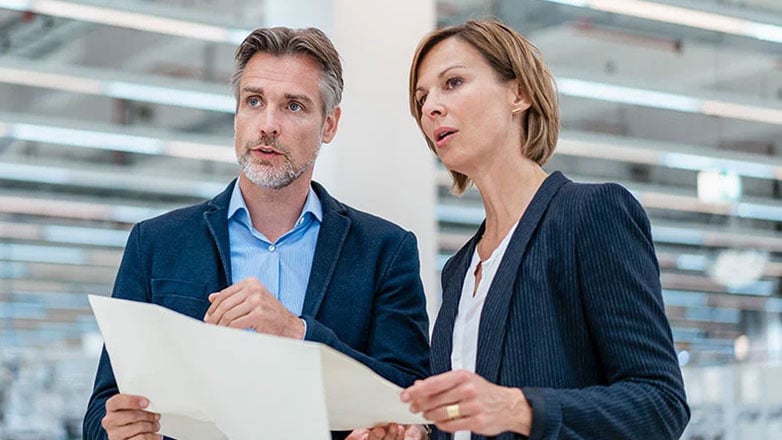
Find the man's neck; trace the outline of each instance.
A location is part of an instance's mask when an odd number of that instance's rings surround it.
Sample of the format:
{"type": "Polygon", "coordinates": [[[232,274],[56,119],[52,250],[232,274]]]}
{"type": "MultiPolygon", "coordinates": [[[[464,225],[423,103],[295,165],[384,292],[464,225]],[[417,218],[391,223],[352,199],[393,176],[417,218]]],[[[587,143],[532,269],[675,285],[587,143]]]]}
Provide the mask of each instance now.
{"type": "Polygon", "coordinates": [[[266,189],[258,186],[241,174],[238,182],[254,228],[260,232],[273,243],[281,236],[293,228],[301,213],[307,198],[310,186],[311,178],[303,175],[287,186],[279,189],[266,189]]]}

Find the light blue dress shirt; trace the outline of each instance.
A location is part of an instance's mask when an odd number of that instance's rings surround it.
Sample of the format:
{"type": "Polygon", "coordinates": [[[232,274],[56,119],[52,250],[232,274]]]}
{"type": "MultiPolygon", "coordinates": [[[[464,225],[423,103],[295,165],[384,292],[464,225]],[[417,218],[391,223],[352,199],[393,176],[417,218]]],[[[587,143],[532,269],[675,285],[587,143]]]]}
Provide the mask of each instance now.
{"type": "Polygon", "coordinates": [[[316,244],[322,218],[322,205],[311,187],[302,211],[294,227],[283,235],[273,243],[261,233],[254,228],[248,210],[237,181],[232,194],[227,215],[228,219],[232,281],[236,283],[250,277],[255,277],[292,313],[300,317],[312,266],[316,244]]]}

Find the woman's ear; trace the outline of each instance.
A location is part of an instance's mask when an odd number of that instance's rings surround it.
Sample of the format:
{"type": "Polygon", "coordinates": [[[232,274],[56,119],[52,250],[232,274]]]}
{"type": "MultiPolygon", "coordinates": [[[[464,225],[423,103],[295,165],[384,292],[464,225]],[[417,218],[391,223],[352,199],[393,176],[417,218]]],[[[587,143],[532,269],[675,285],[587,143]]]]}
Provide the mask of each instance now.
{"type": "Polygon", "coordinates": [[[515,89],[515,90],[512,102],[512,114],[518,114],[528,109],[531,105],[525,94],[521,89],[519,84],[515,89]]]}

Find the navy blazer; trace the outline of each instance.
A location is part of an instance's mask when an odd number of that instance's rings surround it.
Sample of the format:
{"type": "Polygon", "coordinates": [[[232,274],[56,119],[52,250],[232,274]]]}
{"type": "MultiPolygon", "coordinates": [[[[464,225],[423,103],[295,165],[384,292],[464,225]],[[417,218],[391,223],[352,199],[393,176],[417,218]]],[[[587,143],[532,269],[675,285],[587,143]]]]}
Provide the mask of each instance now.
{"type": "MultiPolygon", "coordinates": [[[[659,271],[646,214],[630,193],[617,184],[575,184],[556,171],[545,180],[530,203],[514,233],[487,294],[479,325],[476,373],[495,384],[521,388],[534,411],[530,439],[678,439],[690,417],[683,384],[662,299],[659,271]]],[[[469,242],[448,261],[442,272],[443,303],[432,334],[432,368],[435,375],[451,369],[452,334],[463,282],[477,243],[485,229],[483,224],[469,242]]],[[[526,437],[505,432],[496,439],[517,439],[526,437]]],[[[435,439],[451,438],[449,434],[437,432],[435,439]]],[[[485,439],[482,435],[473,434],[471,439],[485,439]]]]}
{"type": "MultiPolygon", "coordinates": [[[[307,322],[306,340],[324,343],[360,361],[382,376],[400,386],[406,387],[429,374],[428,321],[420,273],[418,251],[414,235],[385,220],[353,209],[332,198],[323,187],[313,182],[313,187],[322,204],[323,215],[301,317],[307,322]]],[[[157,304],[201,320],[210,304],[206,296],[232,285],[227,213],[234,182],[211,201],[174,211],[136,225],[132,228],[111,296],[157,304]]],[[[88,405],[83,427],[84,439],[106,439],[106,434],[100,424],[105,412],[105,400],[119,392],[105,348],[99,363],[93,392],[88,405]]],[[[338,439],[345,434],[334,434],[338,439]]]]}

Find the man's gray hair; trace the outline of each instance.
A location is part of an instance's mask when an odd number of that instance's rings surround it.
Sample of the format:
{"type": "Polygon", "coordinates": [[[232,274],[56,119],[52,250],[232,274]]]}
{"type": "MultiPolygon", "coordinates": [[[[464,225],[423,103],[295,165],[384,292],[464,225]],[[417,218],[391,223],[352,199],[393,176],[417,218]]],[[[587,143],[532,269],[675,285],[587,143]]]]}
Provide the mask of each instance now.
{"type": "Polygon", "coordinates": [[[319,86],[323,102],[322,107],[324,117],[335,109],[341,101],[343,87],[342,66],[337,51],[327,36],[320,30],[316,28],[293,29],[285,27],[276,27],[272,28],[259,28],[250,33],[237,49],[235,55],[235,66],[231,81],[238,106],[240,90],[239,83],[246,66],[250,59],[257,53],[265,53],[277,56],[282,56],[302,54],[309,57],[321,68],[322,76],[319,86]]]}

